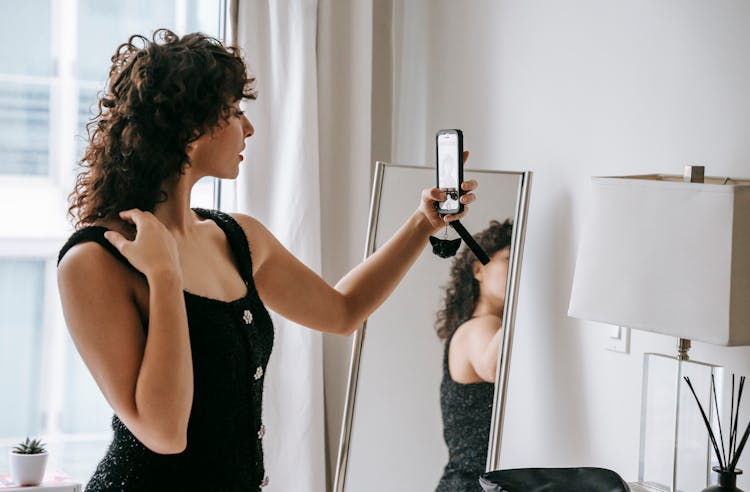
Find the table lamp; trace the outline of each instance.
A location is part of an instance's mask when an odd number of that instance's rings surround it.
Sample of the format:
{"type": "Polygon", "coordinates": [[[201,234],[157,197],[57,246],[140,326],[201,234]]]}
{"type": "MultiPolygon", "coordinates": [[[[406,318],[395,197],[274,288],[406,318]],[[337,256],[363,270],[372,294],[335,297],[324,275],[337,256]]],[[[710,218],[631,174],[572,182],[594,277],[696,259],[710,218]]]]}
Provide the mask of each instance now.
{"type": "MultiPolygon", "coordinates": [[[[580,240],[568,314],[577,318],[678,337],[677,353],[673,355],[644,354],[644,363],[639,464],[639,481],[673,492],[680,490],[700,490],[710,479],[712,459],[705,427],[681,377],[689,376],[703,400],[708,402],[711,377],[720,382],[723,372],[720,366],[689,360],[690,340],[725,346],[750,345],[750,180],[704,177],[703,166],[686,166],[683,176],[662,174],[592,178],[592,193],[586,221],[580,240]]],[[[710,414],[722,411],[711,405],[710,414]]]]}

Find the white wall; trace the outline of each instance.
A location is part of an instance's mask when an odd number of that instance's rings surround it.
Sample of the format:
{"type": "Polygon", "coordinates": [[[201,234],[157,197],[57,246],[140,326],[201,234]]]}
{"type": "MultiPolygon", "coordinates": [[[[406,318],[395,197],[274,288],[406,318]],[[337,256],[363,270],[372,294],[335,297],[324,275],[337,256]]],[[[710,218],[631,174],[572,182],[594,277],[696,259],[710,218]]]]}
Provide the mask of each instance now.
{"type": "MultiPolygon", "coordinates": [[[[648,172],[680,173],[684,164],[705,164],[709,175],[750,176],[750,29],[750,3],[740,0],[641,0],[626,2],[591,0],[549,0],[505,1],[393,0],[394,62],[392,157],[393,162],[412,163],[431,162],[433,131],[449,126],[464,129],[471,167],[534,171],[502,456],[503,467],[596,465],[613,468],[628,480],[636,479],[642,355],[644,351],[673,351],[673,338],[633,332],[630,355],[606,352],[604,326],[570,319],[566,316],[578,235],[587,204],[588,176],[648,172]]],[[[336,422],[344,401],[340,374],[332,378],[329,367],[348,365],[348,344],[326,345],[328,423],[336,422]]],[[[696,343],[691,354],[696,359],[722,364],[741,374],[750,375],[750,348],[719,348],[696,343]]],[[[350,197],[351,225],[342,252],[348,259],[361,255],[366,218],[362,196],[350,197]]],[[[366,175],[363,162],[352,162],[351,184],[361,191],[366,175]]],[[[741,475],[739,487],[750,487],[750,479],[741,475]]],[[[748,451],[739,466],[749,468],[748,451]]],[[[492,192],[480,187],[477,198],[492,192]]],[[[338,432],[329,430],[329,438],[337,440],[338,432]]]]}

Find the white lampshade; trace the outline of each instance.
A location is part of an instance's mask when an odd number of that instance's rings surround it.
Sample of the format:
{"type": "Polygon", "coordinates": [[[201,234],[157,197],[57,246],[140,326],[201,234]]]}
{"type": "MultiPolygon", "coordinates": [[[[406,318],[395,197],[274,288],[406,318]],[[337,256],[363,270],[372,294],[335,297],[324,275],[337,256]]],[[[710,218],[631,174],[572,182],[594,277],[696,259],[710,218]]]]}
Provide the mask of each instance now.
{"type": "Polygon", "coordinates": [[[726,346],[750,345],[750,180],[727,180],[723,178],[706,178],[704,183],[683,182],[682,176],[642,175],[644,176],[592,177],[592,194],[579,248],[569,308],[569,316],[726,346]]]}

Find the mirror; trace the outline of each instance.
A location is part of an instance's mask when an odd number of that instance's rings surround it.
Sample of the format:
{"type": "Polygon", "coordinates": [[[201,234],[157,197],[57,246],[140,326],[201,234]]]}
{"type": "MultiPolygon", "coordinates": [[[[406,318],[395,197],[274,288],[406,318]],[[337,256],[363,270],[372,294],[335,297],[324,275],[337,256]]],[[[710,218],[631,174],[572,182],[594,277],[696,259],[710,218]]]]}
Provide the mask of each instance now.
{"type": "MultiPolygon", "coordinates": [[[[470,477],[479,491],[478,476],[483,470],[498,468],[505,392],[509,366],[513,324],[531,173],[527,172],[473,171],[466,169],[464,179],[478,180],[477,199],[462,222],[472,235],[489,229],[491,221],[512,221],[512,233],[506,238],[508,266],[504,300],[494,331],[501,325],[494,376],[496,383],[460,384],[453,381],[454,365],[448,370],[444,341],[436,333],[436,313],[445,306],[445,288],[449,282],[453,263],[467,247],[464,243],[455,258],[441,259],[428,246],[391,296],[367,321],[354,337],[349,380],[334,487],[335,492],[381,492],[385,490],[435,491],[441,482],[441,490],[459,490],[446,470],[449,454],[444,435],[442,405],[449,421],[446,437],[454,451],[452,461],[466,461],[479,473],[470,477]],[[459,389],[445,389],[441,399],[441,384],[453,385],[459,389]],[[466,404],[473,400],[479,409],[466,404]]],[[[435,168],[400,166],[378,162],[375,173],[366,251],[367,257],[393,235],[413,210],[420,190],[435,185],[435,168]]],[[[459,236],[451,230],[450,239],[459,236]]]]}

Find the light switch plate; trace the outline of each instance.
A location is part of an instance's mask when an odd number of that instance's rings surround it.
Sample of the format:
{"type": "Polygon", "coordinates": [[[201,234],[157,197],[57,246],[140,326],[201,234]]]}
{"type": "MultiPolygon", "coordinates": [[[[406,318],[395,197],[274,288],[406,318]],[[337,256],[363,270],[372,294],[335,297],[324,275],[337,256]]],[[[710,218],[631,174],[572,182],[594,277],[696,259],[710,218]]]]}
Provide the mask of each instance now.
{"type": "Polygon", "coordinates": [[[621,327],[612,325],[609,335],[606,340],[605,348],[610,351],[628,354],[630,350],[630,328],[626,327],[621,327]]]}

